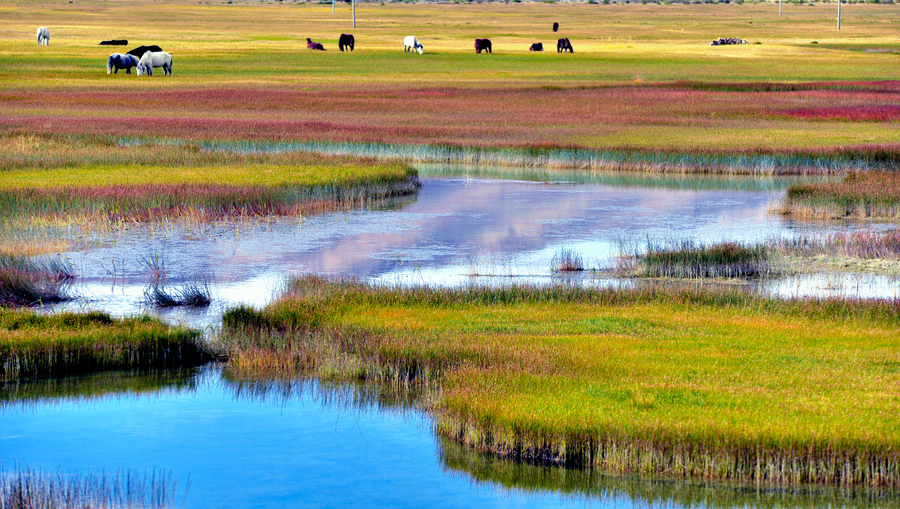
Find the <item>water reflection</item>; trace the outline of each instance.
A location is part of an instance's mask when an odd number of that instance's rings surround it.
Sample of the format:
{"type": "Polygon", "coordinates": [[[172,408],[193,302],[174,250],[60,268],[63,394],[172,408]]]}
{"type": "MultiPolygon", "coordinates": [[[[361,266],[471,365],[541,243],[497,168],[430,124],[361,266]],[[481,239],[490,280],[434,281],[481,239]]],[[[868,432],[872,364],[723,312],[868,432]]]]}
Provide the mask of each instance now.
{"type": "Polygon", "coordinates": [[[469,479],[475,483],[497,486],[526,494],[548,490],[556,491],[568,497],[574,502],[589,506],[597,504],[615,507],[690,508],[776,508],[784,509],[805,508],[856,508],[899,507],[900,503],[896,496],[882,490],[861,488],[833,488],[814,486],[791,489],[783,489],[770,487],[643,478],[635,476],[619,476],[594,470],[539,466],[505,460],[483,454],[446,439],[438,439],[441,459],[448,472],[469,479]]]}
{"type": "Polygon", "coordinates": [[[200,370],[150,374],[116,373],[52,381],[21,382],[3,398],[0,432],[0,463],[7,465],[66,472],[167,469],[180,484],[191,480],[186,507],[461,507],[612,507],[725,508],[900,507],[897,495],[864,488],[856,491],[815,487],[789,490],[608,475],[597,471],[528,465],[484,455],[433,436],[430,417],[419,409],[428,403],[427,394],[405,385],[336,384],[307,379],[269,378],[224,372],[215,365],[200,370]]]}
{"type": "MultiPolygon", "coordinates": [[[[389,283],[443,285],[531,283],[547,284],[555,279],[549,263],[561,247],[570,247],[582,256],[588,268],[603,273],[623,250],[651,239],[658,241],[689,239],[710,243],[728,240],[749,242],[872,228],[858,223],[833,224],[791,223],[769,213],[780,200],[791,179],[637,174],[570,173],[454,167],[423,167],[423,186],[417,198],[385,207],[343,211],[295,219],[274,219],[250,223],[229,223],[197,226],[178,225],[135,227],[106,238],[96,238],[99,247],[66,254],[80,274],[75,290],[81,298],[62,307],[79,309],[100,308],[121,316],[149,310],[142,305],[143,292],[151,277],[147,259],[162,259],[168,282],[173,285],[200,278],[210,281],[214,299],[212,307],[201,310],[148,311],[201,328],[215,325],[225,308],[241,303],[262,306],[273,298],[287,275],[303,273],[349,276],[389,283]]],[[[861,283],[859,296],[896,296],[896,282],[880,279],[861,283]]],[[[810,290],[803,295],[828,295],[812,285],[798,285],[794,280],[772,289],[777,295],[794,286],[810,290]]],[[[601,274],[589,273],[588,281],[606,284],[601,274]]]]}

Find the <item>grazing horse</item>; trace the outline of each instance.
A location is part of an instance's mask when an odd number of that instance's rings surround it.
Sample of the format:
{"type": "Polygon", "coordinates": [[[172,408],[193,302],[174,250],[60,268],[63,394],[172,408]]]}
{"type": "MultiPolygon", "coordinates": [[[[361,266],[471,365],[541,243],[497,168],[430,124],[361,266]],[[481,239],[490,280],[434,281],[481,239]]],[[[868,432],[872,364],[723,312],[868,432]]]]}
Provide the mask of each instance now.
{"type": "Polygon", "coordinates": [[[529,51],[544,51],[543,44],[539,42],[540,43],[535,43],[531,45],[529,51]]]}
{"type": "Polygon", "coordinates": [[[109,56],[107,64],[107,74],[113,73],[117,74],[118,70],[125,69],[127,74],[131,74],[130,67],[136,67],[139,63],[139,59],[133,55],[115,53],[109,56]]]}
{"type": "Polygon", "coordinates": [[[50,35],[48,27],[39,27],[37,30],[37,41],[39,46],[45,46],[49,45],[49,41],[50,35]]]}
{"type": "Polygon", "coordinates": [[[475,39],[475,49],[477,54],[480,54],[482,50],[486,51],[488,53],[492,53],[492,44],[490,40],[485,38],[486,39],[475,39]]]}
{"type": "Polygon", "coordinates": [[[308,49],[315,50],[320,50],[324,51],[325,50],[324,46],[320,43],[312,41],[311,40],[310,38],[307,38],[307,45],[308,49]]]}
{"type": "Polygon", "coordinates": [[[143,45],[128,51],[127,54],[134,55],[139,59],[147,52],[160,52],[164,51],[157,45],[153,45],[145,46],[143,45]]]}
{"type": "Polygon", "coordinates": [[[108,45],[125,46],[128,44],[128,40],[104,40],[99,43],[99,45],[108,45]]]}
{"type": "Polygon", "coordinates": [[[416,36],[406,36],[404,39],[404,52],[411,51],[416,51],[420,54],[423,54],[424,48],[422,44],[419,41],[416,36]]]}
{"type": "Polygon", "coordinates": [[[558,22],[554,22],[552,28],[553,32],[557,32],[559,28],[559,24],[558,22]]]}
{"type": "Polygon", "coordinates": [[[569,51],[567,52],[573,53],[573,48],[568,38],[559,38],[557,45],[557,49],[558,53],[564,52],[569,51]]]}
{"type": "Polygon", "coordinates": [[[355,37],[351,34],[341,34],[339,38],[339,49],[343,52],[346,46],[348,49],[348,51],[353,51],[355,43],[355,37]]]}
{"type": "Polygon", "coordinates": [[[140,76],[145,73],[150,76],[152,76],[152,69],[155,67],[162,67],[164,71],[164,75],[172,75],[172,57],[169,53],[162,51],[158,52],[148,51],[141,57],[137,65],[137,75],[140,76]]]}

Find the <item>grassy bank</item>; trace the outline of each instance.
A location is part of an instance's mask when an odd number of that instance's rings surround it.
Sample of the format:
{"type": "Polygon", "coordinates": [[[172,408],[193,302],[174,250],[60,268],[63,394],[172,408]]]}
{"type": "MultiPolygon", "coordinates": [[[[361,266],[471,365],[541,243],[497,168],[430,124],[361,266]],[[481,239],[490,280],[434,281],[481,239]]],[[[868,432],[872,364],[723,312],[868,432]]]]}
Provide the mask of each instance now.
{"type": "Polygon", "coordinates": [[[896,171],[880,171],[876,172],[854,172],[848,175],[841,182],[796,184],[789,187],[781,210],[784,214],[803,219],[866,219],[895,220],[900,218],[900,174],[896,171]]]}
{"type": "Polygon", "coordinates": [[[243,368],[309,372],[325,378],[435,382],[441,388],[435,410],[439,432],[475,448],[512,458],[681,477],[750,481],[786,485],[812,483],[900,487],[900,438],[894,420],[899,402],[884,391],[900,382],[897,370],[900,312],[895,302],[817,301],[777,301],[735,293],[704,293],[656,290],[610,291],[558,287],[442,290],[376,288],[355,283],[298,278],[284,297],[261,311],[241,307],[225,314],[222,341],[233,365],[243,368]]]}
{"type": "Polygon", "coordinates": [[[162,324],[159,320],[146,317],[115,319],[104,313],[96,312],[43,315],[28,311],[0,309],[0,382],[30,377],[45,377],[71,375],[103,370],[128,369],[144,369],[195,366],[212,359],[199,331],[162,324]]]}
{"type": "Polygon", "coordinates": [[[6,225],[24,230],[36,224],[128,223],[183,218],[204,221],[226,218],[277,215],[294,215],[323,210],[362,205],[394,196],[413,193],[418,189],[418,181],[414,170],[403,164],[346,156],[325,156],[303,153],[253,155],[203,151],[191,144],[141,143],[124,147],[114,140],[102,138],[86,138],[13,136],[0,152],[0,205],[6,225]]]}

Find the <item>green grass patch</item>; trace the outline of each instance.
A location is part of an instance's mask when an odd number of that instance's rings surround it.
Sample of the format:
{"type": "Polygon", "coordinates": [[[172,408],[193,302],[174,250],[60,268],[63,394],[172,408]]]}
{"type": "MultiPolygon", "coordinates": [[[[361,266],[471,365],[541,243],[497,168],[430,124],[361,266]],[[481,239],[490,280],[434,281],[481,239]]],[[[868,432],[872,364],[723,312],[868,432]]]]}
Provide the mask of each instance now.
{"type": "Polygon", "coordinates": [[[635,277],[678,278],[694,279],[699,278],[755,278],[774,275],[770,260],[770,248],[765,244],[746,245],[734,242],[707,244],[690,240],[683,240],[679,242],[657,243],[648,241],[646,248],[637,253],[620,257],[618,272],[635,277]]]}
{"type": "Polygon", "coordinates": [[[0,309],[0,382],[30,377],[54,377],[105,370],[126,369],[155,369],[197,365],[210,360],[211,355],[202,338],[200,332],[182,327],[170,326],[150,317],[115,319],[102,312],[76,313],[67,312],[48,315],[22,310],[0,309]]]}
{"type": "Polygon", "coordinates": [[[896,302],[826,301],[779,301],[736,292],[715,293],[654,289],[613,291],[560,287],[538,288],[394,289],[308,277],[295,280],[286,295],[261,311],[241,307],[225,314],[221,342],[237,368],[308,371],[323,377],[435,382],[441,388],[435,410],[438,432],[476,448],[530,461],[588,465],[609,470],[784,484],[817,483],[900,487],[900,429],[895,425],[900,403],[890,389],[900,383],[900,309],[896,302]]]}

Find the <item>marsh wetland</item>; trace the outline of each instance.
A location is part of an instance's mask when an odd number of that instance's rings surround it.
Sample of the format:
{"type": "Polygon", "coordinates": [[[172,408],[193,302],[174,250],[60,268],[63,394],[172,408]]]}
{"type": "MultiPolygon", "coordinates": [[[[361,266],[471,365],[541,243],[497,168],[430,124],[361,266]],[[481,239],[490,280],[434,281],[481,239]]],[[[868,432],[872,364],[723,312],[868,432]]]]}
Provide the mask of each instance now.
{"type": "Polygon", "coordinates": [[[347,29],[349,6],[300,2],[163,0],[0,1],[0,474],[0,507],[31,507],[62,498],[83,507],[336,507],[900,507],[900,229],[896,4],[846,3],[844,28],[836,31],[830,3],[768,2],[360,2],[354,52],[336,52],[337,34],[347,29]],[[158,45],[172,54],[174,74],[107,74],[108,40],[126,38],[135,45],[158,45]],[[570,39],[574,53],[529,52],[535,40],[551,48],[555,37],[570,39]],[[425,45],[422,54],[399,51],[400,40],[412,33],[425,45]],[[493,53],[475,54],[471,39],[493,38],[493,53]],[[51,44],[35,46],[35,27],[47,26],[51,44]],[[750,44],[709,46],[723,36],[747,39],[750,44]],[[308,51],[310,38],[327,51],[308,51]]]}

